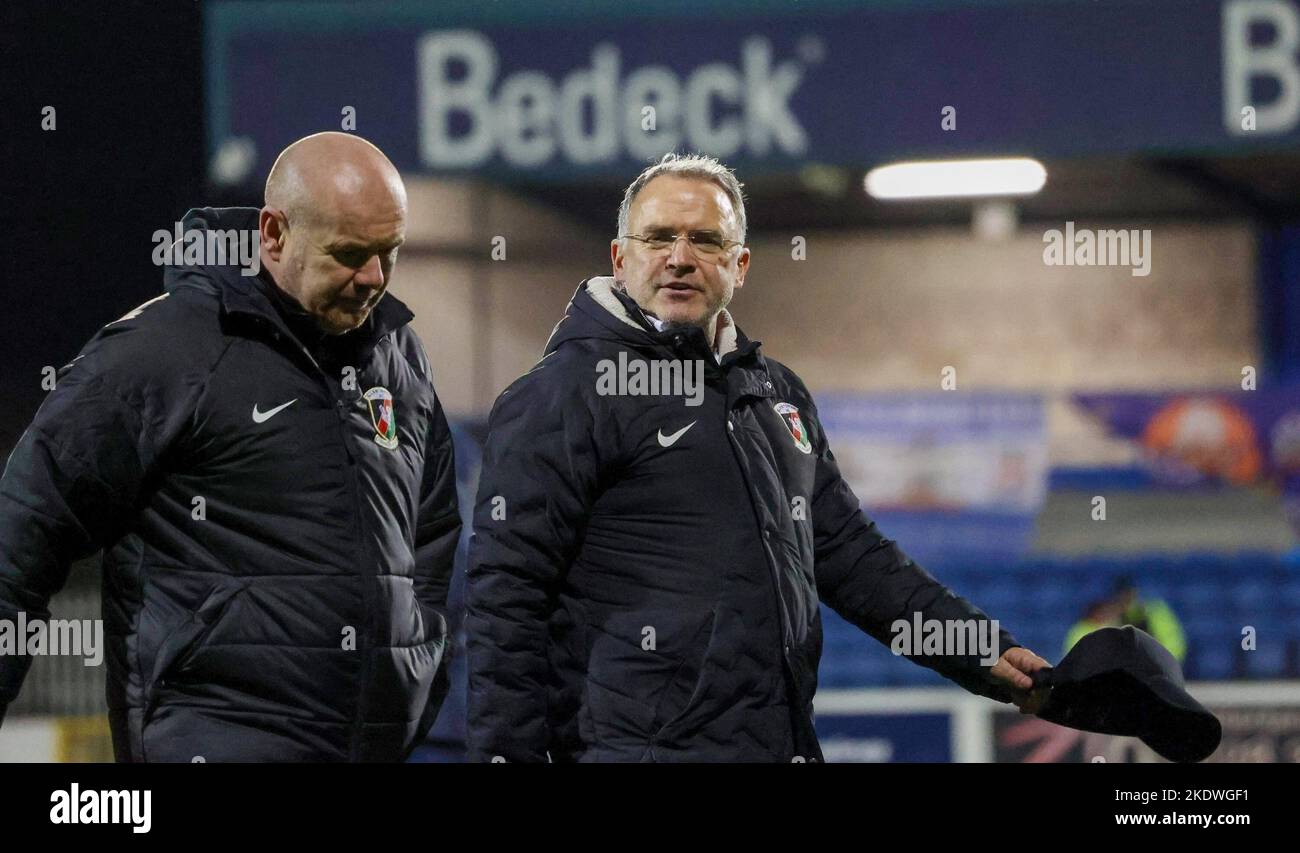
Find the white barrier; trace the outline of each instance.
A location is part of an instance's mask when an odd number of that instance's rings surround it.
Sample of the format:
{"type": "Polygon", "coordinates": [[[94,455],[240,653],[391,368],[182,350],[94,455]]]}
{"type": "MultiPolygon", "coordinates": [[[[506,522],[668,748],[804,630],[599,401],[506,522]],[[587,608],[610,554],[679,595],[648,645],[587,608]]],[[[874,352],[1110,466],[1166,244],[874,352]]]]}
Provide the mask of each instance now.
{"type": "MultiPolygon", "coordinates": [[[[1159,760],[1153,752],[1135,739],[1077,734],[1069,741],[1068,730],[1019,714],[1014,708],[953,688],[873,689],[819,691],[814,706],[819,729],[832,728],[844,718],[936,713],[949,715],[948,755],[957,762],[1084,760],[1159,760]],[[1004,735],[1018,723],[1027,723],[1037,731],[1022,726],[1013,738],[1004,735]],[[1059,736],[1056,744],[1040,743],[1051,738],[1054,730],[1059,736]],[[1027,753],[1025,758],[1010,757],[1019,752],[1027,753]]],[[[1223,743],[1209,761],[1300,761],[1300,681],[1190,683],[1187,691],[1219,717],[1224,726],[1223,743]]],[[[890,761],[895,753],[881,738],[822,737],[827,762],[862,760],[890,761]]]]}

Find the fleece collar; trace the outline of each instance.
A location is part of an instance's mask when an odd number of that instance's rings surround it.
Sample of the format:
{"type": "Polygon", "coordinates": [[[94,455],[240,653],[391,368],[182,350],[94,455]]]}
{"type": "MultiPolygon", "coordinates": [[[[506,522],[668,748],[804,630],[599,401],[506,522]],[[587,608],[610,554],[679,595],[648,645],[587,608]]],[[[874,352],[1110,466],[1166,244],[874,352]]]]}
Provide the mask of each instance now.
{"type": "MultiPolygon", "coordinates": [[[[636,321],[625,302],[619,298],[618,293],[625,293],[612,276],[602,276],[589,279],[586,284],[586,290],[596,303],[611,313],[615,318],[633,328],[644,330],[646,327],[636,321]]],[[[717,356],[721,358],[737,349],[737,329],[731,314],[724,308],[718,316],[718,322],[713,345],[717,356]]],[[[637,309],[653,329],[657,329],[653,319],[637,309]]]]}

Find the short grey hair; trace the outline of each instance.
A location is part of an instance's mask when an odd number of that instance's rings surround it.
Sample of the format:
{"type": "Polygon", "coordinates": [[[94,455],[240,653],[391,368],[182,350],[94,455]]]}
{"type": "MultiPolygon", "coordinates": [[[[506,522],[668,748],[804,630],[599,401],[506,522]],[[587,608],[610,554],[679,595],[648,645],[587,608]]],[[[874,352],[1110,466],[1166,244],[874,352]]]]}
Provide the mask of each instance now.
{"type": "Polygon", "coordinates": [[[747,232],[747,220],[742,185],[732,170],[713,157],[700,154],[679,154],[671,152],[664,155],[659,161],[643,170],[627,188],[619,208],[617,225],[619,238],[623,237],[628,231],[631,205],[641,191],[655,178],[667,175],[711,181],[724,190],[732,204],[739,228],[739,241],[744,243],[747,232]]]}

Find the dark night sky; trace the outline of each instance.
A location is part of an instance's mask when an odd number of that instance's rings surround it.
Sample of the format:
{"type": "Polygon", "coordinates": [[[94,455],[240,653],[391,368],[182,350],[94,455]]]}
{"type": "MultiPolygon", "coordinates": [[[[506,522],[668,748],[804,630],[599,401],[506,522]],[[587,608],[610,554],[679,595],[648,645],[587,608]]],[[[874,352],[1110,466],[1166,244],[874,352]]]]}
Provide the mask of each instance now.
{"type": "Polygon", "coordinates": [[[5,456],[42,401],[41,367],[67,363],[99,327],[161,291],[162,273],[151,261],[153,231],[170,226],[188,207],[205,204],[200,4],[176,0],[98,4],[7,1],[0,12],[5,100],[0,181],[0,213],[4,218],[3,334],[0,351],[0,450],[5,456]],[[46,104],[57,108],[55,131],[41,130],[41,111],[46,104]]]}

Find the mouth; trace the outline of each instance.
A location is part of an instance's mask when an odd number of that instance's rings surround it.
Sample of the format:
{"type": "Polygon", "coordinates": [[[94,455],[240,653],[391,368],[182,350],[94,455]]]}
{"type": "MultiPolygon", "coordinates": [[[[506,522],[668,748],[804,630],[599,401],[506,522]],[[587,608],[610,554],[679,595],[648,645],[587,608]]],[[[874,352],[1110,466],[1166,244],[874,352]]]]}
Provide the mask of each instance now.
{"type": "Polygon", "coordinates": [[[660,285],[659,289],[668,291],[674,293],[687,294],[700,291],[700,287],[681,281],[671,281],[660,285]]]}

